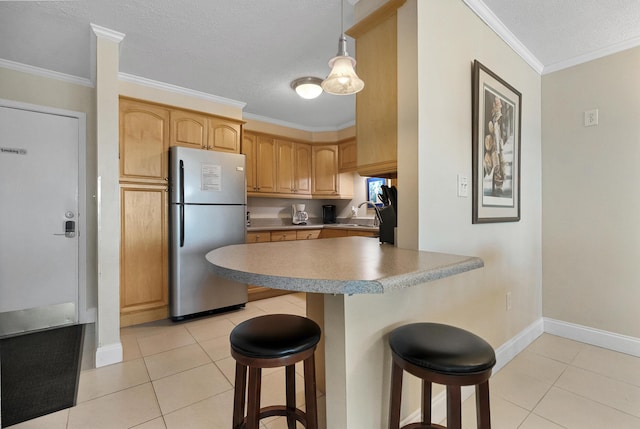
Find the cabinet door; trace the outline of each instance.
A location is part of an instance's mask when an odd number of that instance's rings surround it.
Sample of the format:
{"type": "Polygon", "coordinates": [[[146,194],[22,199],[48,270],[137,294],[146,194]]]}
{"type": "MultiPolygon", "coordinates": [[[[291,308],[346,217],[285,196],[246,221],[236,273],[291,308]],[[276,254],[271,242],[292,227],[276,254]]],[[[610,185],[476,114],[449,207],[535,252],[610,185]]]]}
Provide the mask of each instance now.
{"type": "Polygon", "coordinates": [[[312,184],[312,193],[315,195],[337,196],[339,194],[338,183],[338,145],[321,145],[312,147],[312,173],[313,177],[312,184]]]}
{"type": "Polygon", "coordinates": [[[246,158],[245,172],[246,180],[247,192],[253,192],[257,191],[257,164],[256,159],[257,137],[256,135],[245,132],[242,139],[241,153],[245,154],[246,158]]]}
{"type": "Polygon", "coordinates": [[[312,172],[311,159],[312,161],[311,144],[296,143],[294,147],[294,188],[296,194],[309,195],[311,194],[311,178],[312,172]]]}
{"type": "Polygon", "coordinates": [[[178,110],[171,110],[171,133],[170,146],[180,146],[201,149],[206,148],[207,136],[207,117],[193,112],[178,110]]]}
{"type": "Polygon", "coordinates": [[[349,34],[356,39],[356,55],[358,75],[366,82],[367,89],[356,94],[356,115],[357,155],[358,173],[363,176],[382,176],[397,172],[398,103],[397,56],[397,15],[395,9],[387,9],[387,13],[378,16],[380,20],[373,25],[371,19],[365,24],[364,20],[349,29],[349,34]],[[379,61],[382,57],[386,61],[379,61]]]}
{"type": "Polygon", "coordinates": [[[239,153],[240,151],[240,137],[241,125],[221,118],[210,117],[208,120],[208,136],[207,149],[226,152],[239,153]]]}
{"type": "Polygon", "coordinates": [[[290,141],[280,140],[276,140],[277,163],[276,176],[276,191],[279,193],[283,193],[290,194],[295,193],[295,182],[294,178],[295,160],[294,143],[290,141]]]}
{"type": "Polygon", "coordinates": [[[276,193],[276,141],[272,138],[258,135],[256,142],[256,175],[257,191],[263,193],[276,193]]]}
{"type": "Polygon", "coordinates": [[[347,237],[348,235],[348,231],[346,230],[340,229],[326,228],[321,231],[320,238],[332,238],[347,237]]]}
{"type": "Polygon", "coordinates": [[[339,143],[339,172],[351,172],[356,171],[357,165],[357,144],[355,138],[354,139],[339,143]]]}
{"type": "Polygon", "coordinates": [[[158,106],[125,99],[120,99],[119,111],[120,128],[119,133],[120,165],[120,180],[160,184],[167,181],[168,157],[169,111],[158,106]]]}
{"type": "Polygon", "coordinates": [[[144,310],[159,309],[166,311],[168,307],[168,252],[167,231],[168,194],[166,186],[123,184],[121,188],[121,222],[120,283],[120,303],[121,315],[144,310]]]}

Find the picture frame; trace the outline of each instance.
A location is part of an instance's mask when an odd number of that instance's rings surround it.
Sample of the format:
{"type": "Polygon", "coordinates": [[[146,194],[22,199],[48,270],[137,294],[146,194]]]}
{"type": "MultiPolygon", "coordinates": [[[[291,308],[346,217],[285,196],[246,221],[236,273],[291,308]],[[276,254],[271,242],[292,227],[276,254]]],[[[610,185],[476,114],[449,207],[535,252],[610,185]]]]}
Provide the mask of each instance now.
{"type": "Polygon", "coordinates": [[[520,217],[521,116],[522,94],[477,60],[473,61],[472,94],[472,183],[473,205],[472,223],[518,222],[520,217]]]}
{"type": "Polygon", "coordinates": [[[366,195],[367,201],[371,201],[378,207],[382,207],[383,205],[382,201],[379,201],[378,194],[382,194],[381,186],[387,184],[387,179],[383,178],[366,178],[366,195]]]}

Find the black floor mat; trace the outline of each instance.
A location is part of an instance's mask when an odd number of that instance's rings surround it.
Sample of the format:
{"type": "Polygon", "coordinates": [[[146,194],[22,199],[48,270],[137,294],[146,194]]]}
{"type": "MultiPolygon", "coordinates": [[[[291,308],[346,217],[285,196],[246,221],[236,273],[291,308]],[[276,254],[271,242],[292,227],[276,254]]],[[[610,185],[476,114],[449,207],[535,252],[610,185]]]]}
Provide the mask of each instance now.
{"type": "Polygon", "coordinates": [[[0,362],[1,426],[6,427],[75,405],[80,367],[84,325],[75,325],[24,334],[0,340],[0,362]]]}

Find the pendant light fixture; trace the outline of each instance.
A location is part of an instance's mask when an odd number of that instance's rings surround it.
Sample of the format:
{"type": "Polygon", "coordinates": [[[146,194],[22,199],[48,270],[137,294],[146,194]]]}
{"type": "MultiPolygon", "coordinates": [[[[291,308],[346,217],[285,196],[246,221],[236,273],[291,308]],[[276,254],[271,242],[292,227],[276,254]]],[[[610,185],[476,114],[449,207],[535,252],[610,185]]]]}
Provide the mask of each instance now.
{"type": "Polygon", "coordinates": [[[339,39],[339,46],[337,55],[329,60],[329,65],[332,69],[328,77],[321,84],[323,90],[328,93],[338,95],[347,95],[354,94],[360,91],[364,88],[364,83],[357,75],[354,69],[356,62],[347,52],[347,41],[344,32],[343,25],[344,27],[343,18],[344,0],[341,0],[341,35],[339,39]]]}

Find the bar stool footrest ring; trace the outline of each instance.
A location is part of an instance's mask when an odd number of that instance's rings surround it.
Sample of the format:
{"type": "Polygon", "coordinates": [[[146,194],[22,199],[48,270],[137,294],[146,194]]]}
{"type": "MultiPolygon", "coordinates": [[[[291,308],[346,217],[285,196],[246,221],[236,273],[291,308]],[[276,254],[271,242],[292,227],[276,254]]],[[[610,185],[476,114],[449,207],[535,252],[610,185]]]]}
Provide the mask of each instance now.
{"type": "MultiPolygon", "coordinates": [[[[299,422],[306,426],[307,422],[307,418],[305,412],[297,408],[293,409],[282,405],[274,406],[265,407],[260,410],[259,416],[259,420],[263,420],[261,419],[274,416],[290,416],[294,418],[299,422]]],[[[235,429],[246,429],[247,418],[245,417],[241,425],[235,429]]]]}

